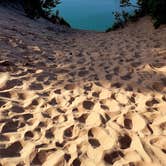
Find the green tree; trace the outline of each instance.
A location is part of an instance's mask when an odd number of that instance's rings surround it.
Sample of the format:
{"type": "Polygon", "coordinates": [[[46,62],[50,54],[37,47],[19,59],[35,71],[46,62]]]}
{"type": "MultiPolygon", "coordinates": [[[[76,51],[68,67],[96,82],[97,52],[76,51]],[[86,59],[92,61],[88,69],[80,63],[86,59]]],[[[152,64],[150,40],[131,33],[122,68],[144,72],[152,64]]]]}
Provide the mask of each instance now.
{"type": "Polygon", "coordinates": [[[41,16],[45,16],[50,14],[52,8],[56,7],[56,4],[57,6],[60,2],[60,0],[23,0],[23,5],[25,12],[29,17],[34,18],[36,17],[37,18],[41,16]]]}
{"type": "MultiPolygon", "coordinates": [[[[137,3],[140,7],[141,10],[139,11],[144,15],[151,15],[154,21],[154,25],[156,28],[161,24],[165,24],[166,22],[166,0],[138,0],[137,3]]],[[[122,7],[123,6],[134,6],[131,2],[130,0],[121,0],[122,7]]]]}

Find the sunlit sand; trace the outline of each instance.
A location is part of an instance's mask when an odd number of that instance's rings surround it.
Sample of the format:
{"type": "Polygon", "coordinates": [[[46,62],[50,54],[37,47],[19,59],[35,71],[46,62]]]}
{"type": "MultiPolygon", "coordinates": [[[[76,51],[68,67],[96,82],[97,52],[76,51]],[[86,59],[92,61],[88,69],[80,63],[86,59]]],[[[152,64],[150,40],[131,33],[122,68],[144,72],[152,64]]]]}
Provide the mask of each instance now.
{"type": "Polygon", "coordinates": [[[0,165],[7,166],[39,165],[48,166],[61,166],[65,165],[84,166],[102,166],[106,165],[123,166],[164,166],[166,163],[166,107],[166,26],[162,26],[155,31],[149,17],[141,18],[138,22],[130,23],[123,29],[107,33],[100,33],[84,31],[78,31],[54,25],[42,19],[35,21],[28,18],[16,12],[0,7],[0,165]]]}

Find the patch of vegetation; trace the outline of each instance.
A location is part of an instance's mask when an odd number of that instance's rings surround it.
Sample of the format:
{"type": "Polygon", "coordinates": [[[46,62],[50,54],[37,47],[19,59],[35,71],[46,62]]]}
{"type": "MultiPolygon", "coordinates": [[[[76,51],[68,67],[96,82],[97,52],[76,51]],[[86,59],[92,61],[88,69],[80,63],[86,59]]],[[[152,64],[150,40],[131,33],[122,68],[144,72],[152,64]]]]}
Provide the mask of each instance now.
{"type": "Polygon", "coordinates": [[[59,16],[59,12],[58,12],[54,14],[52,11],[52,9],[56,7],[59,3],[60,5],[60,0],[0,0],[0,4],[2,2],[7,4],[11,3],[16,5],[17,4],[22,5],[23,8],[27,16],[32,19],[37,19],[41,17],[45,17],[43,18],[47,19],[53,23],[57,23],[61,25],[64,25],[70,27],[69,23],[63,19],[63,18],[59,16]]]}
{"type": "Polygon", "coordinates": [[[55,13],[52,12],[52,9],[56,7],[57,5],[61,3],[60,0],[34,0],[36,1],[32,0],[23,0],[24,2],[24,7],[25,11],[29,17],[34,18],[39,18],[41,16],[50,21],[53,23],[58,23],[56,24],[64,25],[68,27],[70,27],[70,24],[61,17],[59,15],[59,11],[58,11],[55,13]]]}
{"type": "Polygon", "coordinates": [[[121,12],[123,13],[115,12],[113,13],[115,18],[115,23],[111,26],[113,27],[108,28],[105,32],[107,32],[115,30],[120,28],[124,28],[125,25],[128,21],[133,22],[137,21],[140,17],[141,16],[139,10],[135,10],[134,14],[132,15],[131,15],[128,13],[124,11],[121,12]]]}
{"type": "Polygon", "coordinates": [[[62,17],[59,16],[59,12],[57,9],[56,13],[53,13],[53,15],[51,11],[50,13],[52,14],[50,14],[48,13],[45,18],[50,21],[50,22],[60,24],[58,25],[63,25],[69,27],[71,27],[69,23],[62,17]]]}
{"type": "Polygon", "coordinates": [[[147,3],[148,8],[148,12],[152,17],[154,21],[154,25],[156,29],[157,28],[162,24],[166,24],[166,0],[148,0],[147,3]]]}
{"type": "Polygon", "coordinates": [[[107,32],[118,29],[119,28],[123,28],[126,22],[129,21],[136,21],[141,17],[147,15],[148,15],[152,16],[154,27],[157,28],[162,24],[166,24],[166,0],[139,0],[137,1],[137,5],[132,4],[130,0],[121,0],[121,7],[125,7],[128,6],[136,8],[135,13],[134,15],[130,15],[127,13],[123,11],[122,13],[114,13],[115,18],[115,22],[112,27],[107,29],[106,32],[107,32]]]}
{"type": "Polygon", "coordinates": [[[113,13],[115,18],[115,22],[112,26],[112,27],[109,28],[105,31],[107,32],[121,28],[123,28],[126,21],[127,20],[123,19],[127,17],[122,17],[122,14],[118,12],[115,12],[113,13]]]}

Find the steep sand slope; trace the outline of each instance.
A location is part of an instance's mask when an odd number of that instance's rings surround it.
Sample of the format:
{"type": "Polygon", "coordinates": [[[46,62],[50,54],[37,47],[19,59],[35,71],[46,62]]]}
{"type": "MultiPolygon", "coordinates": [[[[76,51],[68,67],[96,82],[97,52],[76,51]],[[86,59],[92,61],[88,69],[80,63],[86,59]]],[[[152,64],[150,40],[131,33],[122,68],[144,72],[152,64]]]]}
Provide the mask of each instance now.
{"type": "Polygon", "coordinates": [[[40,165],[47,166],[51,166],[55,165],[60,166],[66,165],[83,166],[102,166],[106,165],[123,166],[151,166],[166,165],[166,26],[162,26],[158,30],[154,30],[149,18],[143,18],[138,22],[129,25],[123,29],[108,33],[100,33],[72,30],[54,25],[42,19],[34,21],[16,12],[0,7],[0,165],[7,166],[40,165]]]}

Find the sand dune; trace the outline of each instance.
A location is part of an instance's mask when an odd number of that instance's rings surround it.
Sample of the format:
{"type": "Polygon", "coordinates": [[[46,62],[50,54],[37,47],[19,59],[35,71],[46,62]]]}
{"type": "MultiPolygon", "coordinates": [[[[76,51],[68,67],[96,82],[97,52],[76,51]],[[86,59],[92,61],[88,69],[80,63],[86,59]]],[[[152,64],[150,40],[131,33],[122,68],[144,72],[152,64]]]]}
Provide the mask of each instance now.
{"type": "Polygon", "coordinates": [[[102,166],[106,165],[123,166],[162,166],[166,165],[166,52],[166,26],[162,26],[158,29],[154,30],[150,18],[146,17],[137,22],[129,24],[123,29],[108,33],[100,33],[68,29],[54,25],[42,19],[35,21],[27,18],[16,12],[0,7],[0,165],[5,166],[18,166],[29,165],[36,166],[40,165],[47,166],[66,166],[70,165],[77,166],[102,166]]]}

